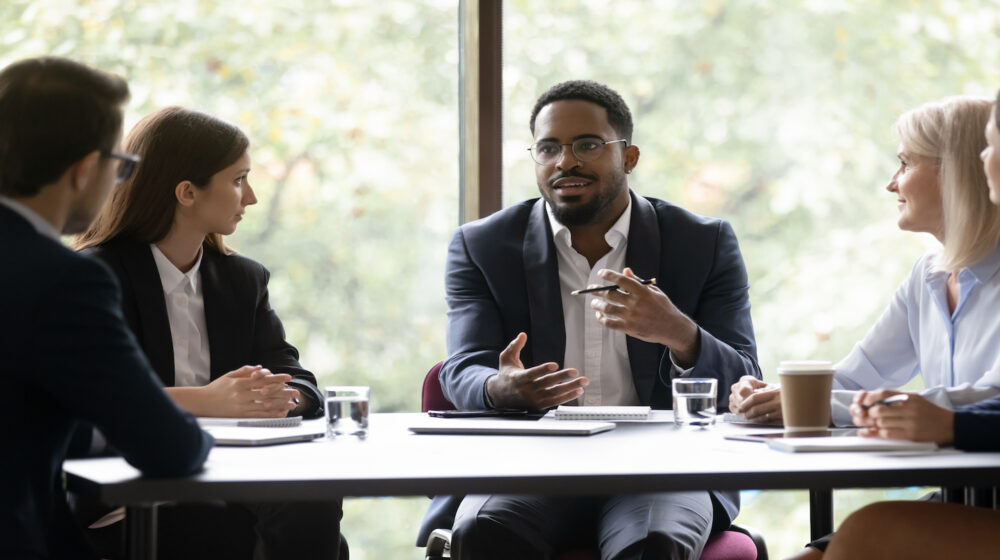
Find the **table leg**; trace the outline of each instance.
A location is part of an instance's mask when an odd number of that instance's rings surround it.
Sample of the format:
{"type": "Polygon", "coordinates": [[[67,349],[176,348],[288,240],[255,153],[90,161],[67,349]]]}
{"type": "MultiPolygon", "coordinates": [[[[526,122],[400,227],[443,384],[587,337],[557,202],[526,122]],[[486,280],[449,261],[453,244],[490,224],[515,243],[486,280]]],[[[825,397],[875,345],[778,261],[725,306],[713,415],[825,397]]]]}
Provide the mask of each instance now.
{"type": "Polygon", "coordinates": [[[810,489],[809,493],[810,497],[810,519],[811,539],[814,540],[827,535],[833,532],[833,489],[810,489]]]}
{"type": "Polygon", "coordinates": [[[965,487],[965,505],[980,507],[993,508],[995,507],[994,498],[994,488],[965,487]]]}
{"type": "Polygon", "coordinates": [[[155,504],[143,504],[143,505],[126,506],[126,548],[129,552],[128,557],[133,560],[156,560],[157,554],[157,509],[155,504]]]}

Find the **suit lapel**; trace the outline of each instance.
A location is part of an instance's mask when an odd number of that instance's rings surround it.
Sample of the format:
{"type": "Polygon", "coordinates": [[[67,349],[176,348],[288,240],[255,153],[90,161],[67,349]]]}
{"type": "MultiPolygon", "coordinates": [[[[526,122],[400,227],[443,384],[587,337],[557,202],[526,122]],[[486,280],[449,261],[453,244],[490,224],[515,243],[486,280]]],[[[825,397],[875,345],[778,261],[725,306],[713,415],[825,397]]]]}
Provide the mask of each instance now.
{"type": "MultiPolygon", "coordinates": [[[[657,216],[655,210],[649,201],[630,192],[632,199],[632,211],[630,224],[628,246],[626,252],[626,266],[631,267],[635,274],[644,279],[656,277],[660,273],[661,238],[657,216]]],[[[649,404],[658,373],[662,346],[646,342],[627,336],[626,341],[635,388],[642,404],[649,404]]],[[[658,283],[663,284],[667,279],[658,278],[658,283]]]]}
{"type": "Polygon", "coordinates": [[[533,207],[529,215],[523,243],[523,257],[530,318],[530,326],[525,365],[529,367],[543,363],[552,362],[562,365],[565,355],[565,329],[559,284],[558,261],[543,199],[539,199],[533,207]]]}
{"type": "Polygon", "coordinates": [[[125,256],[122,265],[134,291],[142,347],[154,369],[166,386],[174,386],[175,382],[174,360],[172,342],[163,289],[158,270],[149,245],[142,243],[129,243],[123,252],[125,256]]]}

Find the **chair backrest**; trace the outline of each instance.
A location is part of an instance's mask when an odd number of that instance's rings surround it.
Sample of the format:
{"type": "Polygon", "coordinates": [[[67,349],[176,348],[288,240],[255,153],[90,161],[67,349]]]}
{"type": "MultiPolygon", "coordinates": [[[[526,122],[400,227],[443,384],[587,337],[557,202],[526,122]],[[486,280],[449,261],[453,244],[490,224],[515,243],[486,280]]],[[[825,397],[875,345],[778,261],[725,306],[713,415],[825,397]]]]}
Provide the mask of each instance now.
{"type": "Polygon", "coordinates": [[[422,412],[427,412],[430,410],[455,410],[456,407],[444,396],[439,379],[439,373],[442,366],[443,362],[438,362],[427,373],[424,380],[422,390],[422,412]]]}

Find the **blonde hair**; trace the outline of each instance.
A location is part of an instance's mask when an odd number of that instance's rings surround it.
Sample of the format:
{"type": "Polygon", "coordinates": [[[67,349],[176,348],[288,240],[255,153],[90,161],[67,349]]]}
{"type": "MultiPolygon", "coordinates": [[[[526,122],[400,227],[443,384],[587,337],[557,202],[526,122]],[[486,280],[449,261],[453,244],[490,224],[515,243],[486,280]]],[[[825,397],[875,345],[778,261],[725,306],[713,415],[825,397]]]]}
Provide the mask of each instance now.
{"type": "Polygon", "coordinates": [[[944,224],[943,250],[936,262],[937,268],[952,271],[975,264],[991,252],[1000,240],[1000,208],[990,203],[988,186],[979,154],[985,147],[984,129],[989,119],[994,103],[992,99],[963,96],[955,96],[928,103],[901,115],[893,127],[907,152],[934,159],[938,165],[944,224]]]}

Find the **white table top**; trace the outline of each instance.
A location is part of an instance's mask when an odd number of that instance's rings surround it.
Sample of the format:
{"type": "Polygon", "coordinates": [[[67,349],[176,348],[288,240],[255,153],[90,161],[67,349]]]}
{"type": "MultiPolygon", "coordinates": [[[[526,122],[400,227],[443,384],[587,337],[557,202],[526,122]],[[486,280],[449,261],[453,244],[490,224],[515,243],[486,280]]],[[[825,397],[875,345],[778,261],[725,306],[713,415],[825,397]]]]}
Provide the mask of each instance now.
{"type": "Polygon", "coordinates": [[[340,496],[390,496],[481,493],[592,494],[705,489],[817,489],[922,485],[945,486],[996,486],[1000,481],[1000,453],[963,453],[947,450],[931,453],[842,452],[789,454],[771,450],[763,443],[725,440],[725,432],[761,430],[723,423],[706,429],[678,428],[671,423],[621,423],[615,430],[591,436],[414,435],[406,427],[427,420],[424,414],[374,414],[371,419],[370,436],[365,440],[349,437],[258,448],[214,447],[202,474],[179,479],[146,479],[120,458],[80,459],[64,463],[71,489],[95,495],[110,503],[139,504],[165,500],[320,500],[340,496]]]}

